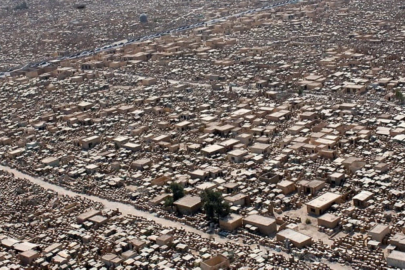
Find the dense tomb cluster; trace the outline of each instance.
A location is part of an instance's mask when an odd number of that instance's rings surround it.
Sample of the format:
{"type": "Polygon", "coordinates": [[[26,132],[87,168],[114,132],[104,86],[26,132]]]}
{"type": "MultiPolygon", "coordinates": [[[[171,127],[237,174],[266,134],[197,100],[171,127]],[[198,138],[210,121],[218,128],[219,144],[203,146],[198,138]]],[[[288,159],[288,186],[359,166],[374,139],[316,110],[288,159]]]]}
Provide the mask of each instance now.
{"type": "Polygon", "coordinates": [[[51,60],[35,68],[26,68],[0,76],[0,169],[4,171],[0,207],[4,255],[3,265],[20,264],[29,267],[106,267],[121,269],[215,269],[228,267],[234,269],[306,269],[386,269],[405,268],[405,211],[404,154],[405,128],[403,60],[404,37],[404,5],[399,1],[362,0],[358,1],[329,0],[325,1],[305,1],[231,17],[188,30],[112,48],[90,56],[51,60]],[[30,243],[26,251],[17,249],[24,242],[30,243]],[[54,253],[47,247],[59,243],[54,253]],[[22,255],[22,251],[32,255],[29,260],[22,255]]]}

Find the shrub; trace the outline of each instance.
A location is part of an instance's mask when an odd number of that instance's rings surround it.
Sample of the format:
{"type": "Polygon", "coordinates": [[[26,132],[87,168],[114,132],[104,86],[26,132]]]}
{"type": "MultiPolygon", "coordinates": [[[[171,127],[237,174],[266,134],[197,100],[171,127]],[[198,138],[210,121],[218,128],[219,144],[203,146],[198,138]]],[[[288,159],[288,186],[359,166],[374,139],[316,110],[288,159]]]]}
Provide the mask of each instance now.
{"type": "Polygon", "coordinates": [[[174,202],[173,199],[173,197],[167,197],[164,202],[165,207],[172,207],[174,202]]]}
{"type": "Polygon", "coordinates": [[[184,197],[185,194],[183,186],[181,184],[174,182],[170,184],[170,189],[172,192],[173,200],[175,201],[183,197],[184,197]]]}
{"type": "Polygon", "coordinates": [[[302,91],[304,90],[300,88],[298,91],[298,95],[301,96],[302,96],[304,91],[302,91]]]}
{"type": "Polygon", "coordinates": [[[28,9],[28,6],[26,2],[25,1],[21,3],[14,7],[14,10],[21,10],[28,9]]]}

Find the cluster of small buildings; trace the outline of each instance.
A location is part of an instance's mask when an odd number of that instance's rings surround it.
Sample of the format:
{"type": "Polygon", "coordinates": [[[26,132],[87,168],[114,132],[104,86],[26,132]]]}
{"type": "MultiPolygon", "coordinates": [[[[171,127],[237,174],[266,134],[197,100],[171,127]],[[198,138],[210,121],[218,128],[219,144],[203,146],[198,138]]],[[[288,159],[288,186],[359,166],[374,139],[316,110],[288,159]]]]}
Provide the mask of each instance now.
{"type": "Polygon", "coordinates": [[[16,2],[7,1],[0,4],[0,31],[2,35],[0,41],[0,72],[7,71],[11,68],[24,66],[28,63],[40,63],[45,60],[78,54],[86,50],[118,44],[131,40],[177,28],[186,26],[235,13],[251,8],[263,6],[265,2],[257,0],[241,1],[233,1],[231,6],[229,1],[191,1],[179,0],[162,3],[161,1],[136,1],[120,0],[112,2],[98,1],[80,1],[76,3],[61,1],[45,2],[38,0],[16,2]],[[27,9],[15,9],[21,3],[26,3],[27,9]],[[77,9],[78,5],[84,8],[77,9]]]}
{"type": "Polygon", "coordinates": [[[283,256],[240,244],[228,242],[221,243],[187,232],[183,229],[162,226],[142,217],[126,216],[115,210],[102,209],[101,204],[77,196],[71,197],[47,190],[24,179],[19,179],[10,174],[1,172],[0,184],[3,196],[13,197],[12,202],[3,204],[0,210],[0,268],[5,269],[164,269],[199,269],[203,270],[226,269],[270,269],[267,267],[293,267],[302,269],[310,267],[305,263],[287,259],[283,256]]]}
{"type": "MultiPolygon", "coordinates": [[[[298,258],[314,262],[320,267],[351,267],[359,269],[386,269],[405,268],[405,194],[404,171],[405,113],[402,96],[405,84],[401,54],[404,46],[403,21],[398,19],[405,11],[400,1],[363,0],[359,1],[329,0],[325,1],[303,1],[293,5],[232,18],[196,29],[132,44],[84,58],[51,61],[50,65],[16,73],[0,79],[0,157],[2,166],[11,167],[73,191],[131,205],[169,220],[226,237],[230,242],[243,240],[245,245],[259,245],[260,249],[249,258],[260,264],[280,253],[290,255],[289,264],[298,258]],[[207,222],[200,195],[206,189],[219,191],[230,206],[230,215],[219,220],[218,224],[207,222]],[[171,196],[169,185],[174,182],[182,184],[186,195],[167,206],[166,199],[171,196]],[[266,254],[258,255],[264,249],[266,254]]],[[[204,259],[212,263],[222,263],[222,258],[192,254],[182,255],[180,265],[188,269],[204,259]]],[[[114,249],[104,257],[104,263],[116,267],[124,262],[121,251],[114,249]]],[[[165,250],[156,242],[172,238],[153,234],[156,238],[154,251],[177,253],[177,245],[165,250]]],[[[102,227],[109,222],[97,213],[90,223],[102,227]]]]}

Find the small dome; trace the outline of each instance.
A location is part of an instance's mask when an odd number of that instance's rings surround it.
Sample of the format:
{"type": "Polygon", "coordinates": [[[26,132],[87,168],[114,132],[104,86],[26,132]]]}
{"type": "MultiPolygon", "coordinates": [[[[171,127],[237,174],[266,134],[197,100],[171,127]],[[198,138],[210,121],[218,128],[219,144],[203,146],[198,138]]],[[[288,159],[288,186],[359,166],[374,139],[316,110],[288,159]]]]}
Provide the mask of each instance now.
{"type": "Polygon", "coordinates": [[[146,14],[141,14],[140,17],[140,21],[141,23],[145,23],[148,22],[148,18],[146,14]]]}

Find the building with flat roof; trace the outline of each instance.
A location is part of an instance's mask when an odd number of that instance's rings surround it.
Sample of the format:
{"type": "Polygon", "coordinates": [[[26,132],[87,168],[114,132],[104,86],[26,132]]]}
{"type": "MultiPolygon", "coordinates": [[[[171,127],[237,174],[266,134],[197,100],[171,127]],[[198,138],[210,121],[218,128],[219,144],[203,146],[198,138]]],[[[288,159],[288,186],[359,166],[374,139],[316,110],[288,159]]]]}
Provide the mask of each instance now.
{"type": "Polygon", "coordinates": [[[41,163],[44,164],[46,166],[56,167],[59,166],[59,158],[57,157],[48,157],[43,159],[42,158],[41,163]]]}
{"type": "Polygon", "coordinates": [[[401,269],[405,269],[405,252],[398,251],[394,250],[389,254],[387,258],[387,262],[388,266],[393,267],[397,267],[401,269]]]}
{"type": "Polygon", "coordinates": [[[246,217],[242,220],[244,225],[248,224],[257,227],[262,234],[269,235],[277,231],[276,219],[255,214],[246,217]]]}
{"type": "Polygon", "coordinates": [[[300,248],[311,245],[312,243],[312,238],[306,235],[291,229],[286,229],[281,231],[276,235],[277,241],[283,242],[287,239],[296,247],[300,248]]]}
{"type": "Polygon", "coordinates": [[[241,193],[239,193],[232,196],[228,196],[224,198],[225,201],[233,205],[237,205],[241,206],[250,205],[250,199],[248,195],[241,193]]]}
{"type": "Polygon", "coordinates": [[[150,159],[146,158],[141,158],[143,159],[139,159],[132,162],[131,165],[132,168],[140,169],[144,169],[148,166],[152,165],[152,161],[150,159]]]}
{"type": "Polygon", "coordinates": [[[97,215],[101,215],[101,211],[100,210],[92,209],[86,212],[81,214],[76,218],[77,222],[78,223],[80,224],[88,220],[92,217],[97,215]]]}
{"type": "Polygon", "coordinates": [[[336,173],[332,173],[329,177],[329,180],[332,185],[340,185],[343,180],[344,180],[345,176],[343,173],[334,172],[336,173]]]}
{"type": "Polygon", "coordinates": [[[286,195],[287,195],[295,191],[295,183],[291,181],[287,180],[283,180],[277,184],[277,188],[281,189],[283,194],[286,195]]]}
{"type": "Polygon", "coordinates": [[[257,154],[268,154],[271,148],[271,145],[269,144],[260,143],[256,143],[250,147],[251,152],[257,154]]]}
{"type": "Polygon", "coordinates": [[[302,185],[302,189],[303,188],[305,193],[309,193],[312,195],[316,195],[321,189],[325,187],[325,181],[319,180],[312,180],[302,185]]]}
{"type": "Polygon", "coordinates": [[[383,240],[385,236],[389,234],[391,230],[390,230],[389,226],[381,224],[378,224],[372,228],[368,233],[368,235],[370,235],[372,239],[381,243],[383,240]]]}
{"type": "Polygon", "coordinates": [[[329,213],[326,213],[318,218],[318,226],[321,226],[332,229],[336,227],[340,221],[340,217],[334,215],[329,213]]]}
{"type": "Polygon", "coordinates": [[[210,145],[202,149],[201,148],[201,153],[202,153],[207,156],[210,156],[215,154],[222,153],[225,151],[225,147],[219,145],[213,144],[215,145],[210,145]]]}
{"type": "Polygon", "coordinates": [[[20,261],[23,266],[26,266],[32,264],[34,260],[36,260],[40,255],[41,254],[37,251],[33,250],[28,250],[19,254],[20,261]]]}
{"type": "Polygon", "coordinates": [[[229,160],[233,162],[239,163],[244,161],[244,155],[245,157],[248,153],[248,151],[243,149],[236,149],[231,151],[227,153],[228,160],[229,160]]]}
{"type": "Polygon", "coordinates": [[[81,145],[83,149],[87,150],[93,148],[95,145],[100,143],[101,141],[101,140],[100,136],[92,136],[85,138],[81,141],[81,145]]]}
{"type": "Polygon", "coordinates": [[[188,214],[192,214],[196,212],[200,209],[202,204],[201,200],[202,199],[198,196],[187,195],[182,198],[174,202],[174,204],[177,208],[180,213],[183,214],[187,215],[188,214]]]}
{"type": "Polygon", "coordinates": [[[214,189],[217,185],[215,183],[211,182],[205,182],[201,184],[197,186],[196,185],[196,189],[202,191],[207,189],[210,190],[214,189]]]}
{"type": "Polygon", "coordinates": [[[405,235],[401,233],[396,233],[395,235],[391,236],[388,242],[391,245],[395,246],[397,250],[404,251],[405,251],[405,235]]]}
{"type": "Polygon", "coordinates": [[[353,202],[354,206],[362,208],[364,208],[368,206],[367,201],[371,199],[373,197],[373,193],[368,191],[361,191],[361,192],[354,196],[353,198],[353,202]]]}
{"type": "Polygon", "coordinates": [[[243,219],[242,216],[235,214],[231,213],[231,214],[225,217],[220,219],[219,222],[220,228],[221,228],[228,231],[232,231],[236,229],[237,228],[242,227],[243,223],[243,219]]]}
{"type": "Polygon", "coordinates": [[[306,204],[307,206],[307,211],[309,214],[320,215],[324,213],[328,210],[330,206],[341,201],[341,195],[329,192],[326,193],[314,199],[306,204]]]}
{"type": "Polygon", "coordinates": [[[164,234],[156,238],[156,244],[158,244],[160,246],[167,245],[167,246],[171,244],[173,241],[173,236],[169,234],[164,234]]]}

